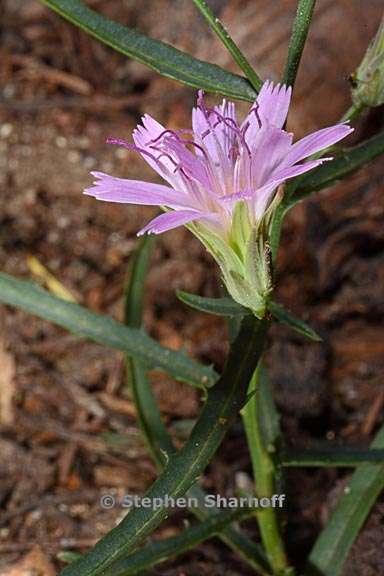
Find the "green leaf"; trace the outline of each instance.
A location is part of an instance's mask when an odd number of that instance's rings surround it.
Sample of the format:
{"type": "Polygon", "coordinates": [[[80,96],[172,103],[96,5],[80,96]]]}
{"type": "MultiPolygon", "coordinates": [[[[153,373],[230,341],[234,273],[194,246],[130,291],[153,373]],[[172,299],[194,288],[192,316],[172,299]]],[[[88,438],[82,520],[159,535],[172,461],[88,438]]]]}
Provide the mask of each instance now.
{"type": "MultiPolygon", "coordinates": [[[[352,476],[345,489],[340,501],[327,524],[317,540],[310,554],[306,576],[339,576],[352,545],[377,498],[384,488],[384,463],[381,464],[364,464],[358,467],[352,476]]],[[[384,450],[384,427],[382,427],[370,447],[375,450],[384,450]]]]}
{"type": "Polygon", "coordinates": [[[273,213],[270,226],[270,231],[269,238],[272,262],[273,267],[276,262],[279,244],[280,242],[281,231],[283,220],[287,211],[287,207],[285,205],[283,200],[277,207],[273,213]]]}
{"type": "Polygon", "coordinates": [[[353,173],[365,165],[371,162],[384,153],[384,131],[350,149],[345,150],[343,154],[331,161],[326,162],[319,167],[311,171],[307,174],[294,179],[287,187],[286,195],[283,201],[286,207],[289,208],[293,206],[311,193],[322,189],[329,186],[353,173]]]}
{"type": "Polygon", "coordinates": [[[0,302],[14,306],[58,325],[79,336],[88,338],[106,346],[125,352],[138,358],[145,363],[146,368],[164,370],[175,377],[188,383],[203,388],[214,385],[215,374],[212,368],[202,366],[185,355],[163,347],[139,329],[128,328],[111,318],[94,313],[83,307],[61,299],[53,295],[30,282],[16,279],[4,273],[0,273],[0,302]]]}
{"type": "Polygon", "coordinates": [[[380,463],[384,464],[384,450],[370,449],[362,449],[346,447],[337,447],[331,446],[331,447],[308,449],[302,449],[294,447],[284,448],[283,452],[279,455],[279,460],[282,466],[289,467],[355,467],[365,463],[380,463]]]}
{"type": "MultiPolygon", "coordinates": [[[[146,496],[151,499],[167,496],[176,498],[184,495],[204,470],[222,441],[226,433],[246,399],[246,393],[249,380],[261,356],[268,322],[258,322],[247,316],[243,321],[239,335],[232,346],[224,372],[215,386],[209,389],[206,403],[188,440],[176,454],[170,456],[163,472],[148,491],[146,496]]],[[[137,547],[159,524],[169,514],[165,508],[152,509],[140,507],[132,509],[120,524],[99,541],[93,549],[81,559],[64,569],[61,576],[93,576],[101,573],[137,547]]]]}
{"type": "Polygon", "coordinates": [[[310,326],[300,319],[290,313],[281,305],[275,302],[271,301],[268,304],[268,308],[272,315],[281,323],[288,326],[298,333],[312,341],[319,342],[323,340],[310,326]]]}
{"type": "Polygon", "coordinates": [[[213,298],[204,297],[196,295],[179,290],[176,294],[179,300],[191,307],[198,310],[212,314],[221,316],[242,317],[251,313],[248,309],[242,306],[229,297],[213,298]]]}
{"type": "Polygon", "coordinates": [[[299,0],[297,6],[297,10],[289,45],[287,60],[283,76],[283,83],[292,86],[294,85],[301,58],[311,22],[316,0],[299,0]]]}
{"type": "Polygon", "coordinates": [[[155,235],[146,234],[141,238],[136,249],[129,260],[129,267],[126,281],[125,292],[124,323],[131,328],[141,328],[142,324],[143,307],[144,303],[144,283],[152,252],[156,237],[155,235]]]}
{"type": "Polygon", "coordinates": [[[262,84],[261,80],[242,52],[240,50],[231,37],[219,19],[214,14],[204,0],[192,0],[200,12],[207,21],[209,25],[225,46],[235,61],[243,71],[246,76],[257,93],[260,89],[262,84]]]}
{"type": "Polygon", "coordinates": [[[248,81],[242,77],[228,72],[216,65],[199,60],[163,42],[147,37],[135,30],[122,25],[107,18],[90,9],[81,0],[40,0],[46,5],[77,26],[100,41],[125,55],[138,61],[156,71],[160,74],[194,88],[225,95],[231,98],[249,101],[254,101],[257,94],[248,81]]]}
{"type": "MultiPolygon", "coordinates": [[[[140,362],[132,358],[127,357],[127,368],[134,402],[138,413],[139,423],[152,457],[160,469],[164,467],[168,459],[176,450],[163,422],[153,393],[140,362]]],[[[144,288],[144,282],[150,254],[156,236],[144,236],[131,261],[130,269],[127,280],[125,295],[125,320],[128,325],[135,327],[140,327],[143,304],[144,288]]],[[[267,568],[265,558],[259,545],[253,542],[237,529],[229,526],[218,534],[219,538],[242,557],[249,565],[261,574],[265,574],[267,568]]],[[[203,522],[216,510],[204,508],[205,493],[196,483],[187,491],[187,496],[196,499],[200,507],[193,507],[190,511],[203,522]]]]}
{"type": "Polygon", "coordinates": [[[207,519],[200,523],[185,529],[182,533],[172,537],[152,543],[146,545],[145,547],[134,553],[127,558],[117,562],[104,572],[102,576],[128,576],[136,574],[142,570],[158,564],[183,553],[196,546],[202,542],[217,535],[234,521],[238,521],[245,518],[250,515],[251,511],[246,509],[239,509],[219,512],[209,515],[207,519]]]}

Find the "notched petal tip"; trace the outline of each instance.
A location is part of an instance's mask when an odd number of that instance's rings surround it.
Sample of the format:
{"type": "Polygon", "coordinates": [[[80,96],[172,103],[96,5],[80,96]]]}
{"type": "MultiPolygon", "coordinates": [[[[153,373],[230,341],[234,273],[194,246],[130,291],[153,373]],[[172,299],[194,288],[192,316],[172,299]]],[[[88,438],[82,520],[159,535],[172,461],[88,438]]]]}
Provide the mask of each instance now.
{"type": "Polygon", "coordinates": [[[139,230],[136,235],[138,237],[144,236],[145,234],[150,235],[148,234],[152,234],[156,233],[152,230],[145,230],[144,228],[140,230],[139,230]]]}
{"type": "Polygon", "coordinates": [[[97,179],[100,180],[106,177],[107,178],[114,178],[102,172],[98,171],[92,171],[89,173],[97,179]]]}
{"type": "Polygon", "coordinates": [[[88,187],[90,188],[86,188],[83,190],[83,194],[89,196],[96,197],[97,195],[97,194],[94,187],[88,187]]]}
{"type": "MultiPolygon", "coordinates": [[[[268,80],[264,82],[264,83],[251,110],[253,110],[257,107],[259,119],[260,117],[262,123],[268,123],[279,128],[282,128],[286,120],[290,103],[292,91],[291,87],[278,83],[274,84],[272,81],[268,80]]],[[[252,123],[252,115],[248,117],[252,123]]]]}

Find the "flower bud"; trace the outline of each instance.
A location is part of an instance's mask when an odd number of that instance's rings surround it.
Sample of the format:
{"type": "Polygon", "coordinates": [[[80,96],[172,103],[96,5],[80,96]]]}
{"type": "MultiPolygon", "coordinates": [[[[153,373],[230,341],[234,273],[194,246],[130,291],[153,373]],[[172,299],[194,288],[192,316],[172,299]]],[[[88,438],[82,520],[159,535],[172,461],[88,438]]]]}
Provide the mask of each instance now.
{"type": "Polygon", "coordinates": [[[370,44],[362,61],[356,72],[352,76],[352,99],[355,106],[360,106],[375,107],[384,104],[384,18],[383,18],[376,35],[370,44]]]}

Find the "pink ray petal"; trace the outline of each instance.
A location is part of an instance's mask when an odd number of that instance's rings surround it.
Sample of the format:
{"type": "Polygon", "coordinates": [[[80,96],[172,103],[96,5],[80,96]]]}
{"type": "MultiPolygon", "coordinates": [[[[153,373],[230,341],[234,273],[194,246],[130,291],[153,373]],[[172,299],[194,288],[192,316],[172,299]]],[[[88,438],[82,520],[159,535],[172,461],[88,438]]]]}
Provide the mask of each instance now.
{"type": "Polygon", "coordinates": [[[292,90],[291,87],[287,87],[283,85],[265,82],[257,98],[256,102],[258,106],[258,111],[262,120],[267,120],[270,125],[280,128],[282,128],[286,120],[290,103],[292,90]]]}
{"type": "MultiPolygon", "coordinates": [[[[192,110],[192,123],[195,141],[204,147],[209,157],[204,160],[209,166],[212,173],[216,175],[222,186],[231,180],[235,156],[235,152],[238,148],[237,143],[238,134],[240,133],[236,118],[235,106],[232,102],[222,101],[221,105],[216,106],[212,109],[206,107],[202,92],[200,92],[198,98],[198,106],[192,110]]],[[[198,148],[195,154],[200,155],[198,148]]]]}
{"type": "Polygon", "coordinates": [[[99,200],[133,204],[147,205],[168,206],[174,208],[191,208],[191,200],[183,192],[179,192],[165,185],[149,183],[150,182],[132,180],[114,177],[100,172],[91,172],[96,179],[93,186],[88,188],[83,192],[87,195],[93,196],[99,200]]]}
{"type": "Polygon", "coordinates": [[[290,103],[292,90],[284,85],[278,84],[274,86],[272,82],[266,81],[263,85],[257,98],[255,103],[251,108],[247,116],[242,125],[243,131],[246,127],[245,137],[249,146],[253,149],[258,145],[260,134],[260,128],[264,125],[282,128],[286,119],[290,103]]]}
{"type": "Polygon", "coordinates": [[[163,154],[158,150],[154,149],[154,144],[162,134],[166,132],[166,128],[147,113],[142,118],[142,126],[139,124],[133,132],[132,136],[135,144],[156,158],[158,161],[153,160],[148,154],[142,154],[143,159],[165,180],[170,184],[179,188],[182,186],[179,174],[174,170],[178,163],[177,158],[163,154]]]}
{"type": "Polygon", "coordinates": [[[181,210],[177,211],[173,211],[167,212],[158,216],[152,220],[143,228],[139,231],[137,235],[140,236],[146,233],[151,233],[158,234],[180,226],[197,219],[201,219],[203,215],[201,212],[189,210],[181,210]]]}
{"type": "Polygon", "coordinates": [[[185,172],[203,185],[206,189],[210,189],[210,182],[207,170],[203,158],[200,157],[194,154],[182,143],[170,138],[166,140],[165,146],[172,152],[177,159],[179,166],[183,167],[184,171],[185,172]]]}
{"type": "Polygon", "coordinates": [[[352,133],[354,129],[346,124],[340,124],[319,130],[305,137],[298,141],[293,145],[284,162],[286,164],[294,164],[305,158],[334,144],[352,133]]]}
{"type": "Polygon", "coordinates": [[[295,177],[315,168],[321,164],[326,161],[332,160],[332,158],[328,157],[315,160],[308,161],[304,163],[296,165],[283,168],[277,169],[271,177],[272,180],[275,181],[279,180],[280,182],[291,178],[295,177]]]}
{"type": "Polygon", "coordinates": [[[284,160],[291,147],[293,135],[278,128],[270,127],[267,129],[263,130],[263,135],[259,143],[259,146],[252,155],[252,161],[255,187],[261,186],[270,179],[274,171],[284,160]]]}
{"type": "Polygon", "coordinates": [[[285,180],[275,180],[263,186],[257,190],[254,196],[253,205],[254,214],[256,219],[257,220],[261,219],[271,202],[274,197],[274,193],[278,187],[285,180]]]}

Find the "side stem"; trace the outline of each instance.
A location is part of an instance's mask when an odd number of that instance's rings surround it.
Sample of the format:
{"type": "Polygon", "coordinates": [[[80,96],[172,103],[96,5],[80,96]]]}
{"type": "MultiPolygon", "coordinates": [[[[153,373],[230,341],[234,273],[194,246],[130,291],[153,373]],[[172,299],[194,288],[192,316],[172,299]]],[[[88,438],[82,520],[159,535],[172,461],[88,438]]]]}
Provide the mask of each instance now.
{"type": "Polygon", "coordinates": [[[283,82],[288,85],[293,87],[295,81],[308,33],[316,1],[317,0],[298,0],[296,16],[294,22],[288,50],[288,55],[283,77],[283,82]]]}
{"type": "MultiPolygon", "coordinates": [[[[258,499],[267,498],[271,500],[275,492],[275,480],[277,472],[274,462],[265,443],[260,423],[259,404],[260,393],[259,386],[259,368],[254,374],[249,385],[248,393],[251,397],[241,412],[248,442],[252,462],[253,472],[256,484],[256,492],[258,499]]],[[[293,573],[293,569],[289,567],[284,545],[280,532],[278,517],[274,506],[257,509],[256,515],[263,544],[274,575],[279,576],[287,576],[293,573]]]]}

